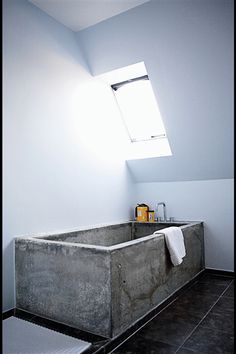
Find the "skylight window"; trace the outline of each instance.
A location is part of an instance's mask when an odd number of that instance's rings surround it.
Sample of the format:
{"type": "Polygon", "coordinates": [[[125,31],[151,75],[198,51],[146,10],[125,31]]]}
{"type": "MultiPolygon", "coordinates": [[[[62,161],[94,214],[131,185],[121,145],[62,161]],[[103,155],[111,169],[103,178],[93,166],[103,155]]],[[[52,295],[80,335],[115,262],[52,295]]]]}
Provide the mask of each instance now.
{"type": "Polygon", "coordinates": [[[138,159],[142,159],[154,157],[172,156],[172,153],[162,119],[158,106],[148,75],[144,62],[139,62],[98,75],[100,79],[111,87],[120,113],[120,115],[129,137],[129,142],[125,149],[126,160],[138,159]]]}
{"type": "Polygon", "coordinates": [[[131,142],[135,142],[146,141],[155,139],[166,138],[166,133],[165,129],[156,100],[147,74],[143,76],[139,77],[111,85],[115,95],[123,120],[128,132],[131,142]]]}

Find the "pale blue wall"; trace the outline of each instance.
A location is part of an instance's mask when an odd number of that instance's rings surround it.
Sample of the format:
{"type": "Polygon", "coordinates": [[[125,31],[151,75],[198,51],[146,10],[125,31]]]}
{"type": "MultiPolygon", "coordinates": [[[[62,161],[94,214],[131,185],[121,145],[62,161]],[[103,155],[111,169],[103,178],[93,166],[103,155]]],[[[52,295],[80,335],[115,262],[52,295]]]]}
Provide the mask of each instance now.
{"type": "Polygon", "coordinates": [[[136,191],[133,205],[138,202],[157,203],[161,199],[167,202],[168,210],[177,218],[193,220],[202,218],[206,227],[206,265],[213,268],[233,270],[233,187],[232,183],[233,173],[233,22],[233,0],[154,0],[145,4],[77,33],[78,40],[84,51],[91,72],[96,75],[134,63],[144,61],[155,92],[172,150],[173,156],[128,161],[127,164],[136,183],[136,191]]]}
{"type": "Polygon", "coordinates": [[[129,219],[130,215],[132,185],[125,163],[121,148],[117,149],[118,144],[125,148],[127,138],[110,91],[89,74],[73,32],[58,23],[33,5],[23,0],[4,0],[3,55],[4,101],[3,106],[4,112],[4,206],[3,259],[3,310],[14,307],[14,264],[13,241],[14,236],[75,228],[81,226],[129,219]]]}
{"type": "Polygon", "coordinates": [[[234,271],[234,217],[233,213],[234,181],[229,179],[223,180],[192,181],[184,182],[170,182],[148,183],[137,183],[136,186],[134,204],[143,202],[147,204],[156,211],[157,203],[164,201],[166,204],[168,218],[173,217],[177,220],[198,220],[204,222],[205,240],[205,255],[206,267],[230,271],[234,271]]]}
{"type": "Polygon", "coordinates": [[[91,72],[95,75],[141,61],[145,62],[158,102],[169,140],[173,156],[166,158],[154,158],[141,161],[131,161],[129,165],[136,182],[174,181],[189,180],[222,179],[233,178],[233,0],[154,0],[82,31],[78,32],[77,37],[85,53],[91,72]]]}
{"type": "Polygon", "coordinates": [[[3,243],[4,311],[14,306],[14,267],[13,238],[17,235],[68,229],[84,225],[102,223],[129,219],[136,202],[147,201],[154,202],[163,199],[172,215],[178,218],[203,219],[207,224],[206,250],[207,266],[230,270],[232,266],[233,232],[232,227],[232,181],[221,179],[232,177],[232,58],[232,1],[153,1],[115,17],[76,35],[24,0],[4,0],[3,26],[4,130],[4,222],[3,243]],[[146,63],[158,101],[173,152],[172,162],[167,159],[160,165],[161,159],[139,161],[138,165],[128,166],[136,181],[171,181],[189,179],[220,179],[216,181],[203,181],[144,184],[133,184],[124,162],[127,139],[109,90],[89,75],[83,53],[93,73],[97,74],[142,60],[146,63]],[[79,49],[82,43],[84,52],[79,49]]]}

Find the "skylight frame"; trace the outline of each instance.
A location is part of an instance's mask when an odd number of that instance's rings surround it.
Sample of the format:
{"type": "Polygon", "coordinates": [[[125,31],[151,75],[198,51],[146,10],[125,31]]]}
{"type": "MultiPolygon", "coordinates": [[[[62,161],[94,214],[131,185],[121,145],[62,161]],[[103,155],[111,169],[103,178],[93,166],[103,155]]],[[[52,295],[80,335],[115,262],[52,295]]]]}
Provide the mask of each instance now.
{"type": "MultiPolygon", "coordinates": [[[[113,84],[111,86],[112,90],[118,106],[121,116],[131,142],[134,143],[150,141],[157,139],[167,138],[166,132],[159,109],[148,75],[146,74],[113,84]],[[132,123],[129,116],[125,115],[125,110],[133,109],[131,105],[129,108],[126,101],[126,108],[123,101],[123,108],[122,105],[122,100],[120,101],[117,91],[127,85],[133,84],[139,82],[146,81],[150,84],[146,87],[140,88],[144,90],[151,104],[151,107],[146,106],[148,108],[155,111],[155,115],[152,111],[151,117],[148,117],[149,123],[155,123],[155,127],[152,134],[150,129],[150,131],[142,136],[138,133],[134,134],[135,126],[138,122],[138,127],[140,131],[143,129],[147,129],[147,126],[140,121],[135,121],[136,115],[135,117],[133,113],[133,121],[132,123]],[[160,131],[160,133],[157,132],[160,131]]],[[[142,106],[140,106],[141,110],[145,108],[145,103],[142,99],[142,106]]],[[[133,107],[135,106],[135,102],[132,101],[133,107]]]]}

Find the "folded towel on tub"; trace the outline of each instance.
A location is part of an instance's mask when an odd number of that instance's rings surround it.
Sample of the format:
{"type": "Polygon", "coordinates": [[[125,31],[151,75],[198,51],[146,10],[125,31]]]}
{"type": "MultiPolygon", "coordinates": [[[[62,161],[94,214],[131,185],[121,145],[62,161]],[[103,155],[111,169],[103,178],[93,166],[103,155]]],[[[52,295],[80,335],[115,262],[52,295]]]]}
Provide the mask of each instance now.
{"type": "Polygon", "coordinates": [[[173,265],[176,266],[182,263],[183,259],[183,258],[186,254],[186,253],[183,234],[181,228],[177,227],[169,227],[161,230],[155,231],[154,234],[164,234],[165,236],[165,241],[170,254],[170,257],[173,265]]]}

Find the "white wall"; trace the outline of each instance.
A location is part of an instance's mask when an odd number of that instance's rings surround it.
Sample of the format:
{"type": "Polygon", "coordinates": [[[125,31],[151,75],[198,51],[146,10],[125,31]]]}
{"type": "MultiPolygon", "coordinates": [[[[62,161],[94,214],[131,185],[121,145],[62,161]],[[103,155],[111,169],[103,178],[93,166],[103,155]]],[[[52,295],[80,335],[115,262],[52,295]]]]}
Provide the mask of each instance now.
{"type": "Polygon", "coordinates": [[[136,182],[150,182],[217,179],[233,178],[233,149],[234,103],[233,88],[234,66],[233,23],[233,0],[153,0],[77,33],[77,37],[85,53],[91,72],[96,75],[128,65],[139,62],[144,61],[158,103],[169,141],[173,156],[130,161],[129,166],[134,176],[136,182]]]}
{"type": "MultiPolygon", "coordinates": [[[[147,63],[150,76],[155,80],[154,86],[158,93],[159,103],[170,139],[178,148],[178,139],[181,139],[178,159],[190,167],[189,162],[194,161],[192,143],[198,159],[204,162],[203,167],[208,166],[208,171],[217,167],[212,173],[217,174],[219,165],[207,165],[208,157],[219,158],[220,165],[224,166],[224,158],[231,174],[231,151],[232,139],[231,118],[232,104],[230,87],[231,79],[231,35],[230,2],[218,1],[214,2],[182,2],[183,6],[178,7],[175,1],[153,1],[126,13],[91,28],[76,39],[74,34],[25,0],[5,0],[3,8],[3,82],[4,144],[3,167],[4,171],[3,288],[3,310],[14,307],[14,266],[13,243],[14,236],[69,229],[93,224],[127,220],[133,215],[133,208],[137,202],[155,203],[164,199],[169,215],[182,219],[202,219],[206,226],[206,255],[208,267],[232,270],[233,231],[232,226],[232,180],[132,184],[129,168],[124,161],[127,138],[109,90],[89,74],[79,46],[82,40],[90,66],[94,66],[94,72],[99,73],[143,60],[147,63]],[[207,128],[201,138],[201,145],[193,124],[197,121],[201,130],[205,123],[207,128]],[[200,42],[207,32],[212,42],[200,42]],[[193,19],[194,31],[189,33],[189,41],[184,37],[192,27],[193,19]],[[196,4],[201,4],[196,17],[194,10],[196,4]],[[177,37],[171,37],[176,31],[173,21],[178,26],[177,37]],[[200,94],[190,101],[191,92],[200,94]],[[203,17],[203,26],[199,26],[198,19],[203,17]],[[187,27],[181,22],[183,17],[188,23],[187,27]],[[205,67],[204,60],[206,52],[208,59],[205,67]],[[202,54],[195,59],[195,51],[202,54]],[[202,63],[198,71],[192,70],[202,63]],[[218,47],[219,39],[224,45],[218,47]],[[183,127],[187,133],[182,137],[183,127]],[[185,76],[180,75],[184,68],[185,76]],[[162,6],[157,12],[156,6],[162,6]],[[187,44],[188,49],[183,56],[187,44]]],[[[161,174],[156,160],[150,172],[146,171],[146,182],[154,172],[157,179],[161,174]]],[[[170,176],[176,171],[167,166],[170,176]]],[[[197,172],[199,179],[203,175],[197,172]]]]}
{"type": "Polygon", "coordinates": [[[233,128],[234,124],[233,103],[233,48],[233,10],[234,4],[233,0],[153,0],[77,33],[78,40],[84,51],[91,72],[96,75],[144,60],[154,90],[166,130],[173,156],[135,160],[131,160],[127,164],[136,183],[136,197],[133,203],[139,202],[156,203],[161,200],[166,201],[169,215],[182,219],[201,219],[205,221],[206,235],[206,267],[229,270],[233,270],[233,205],[232,201],[233,155],[233,128]]]}
{"type": "Polygon", "coordinates": [[[198,220],[204,222],[205,238],[205,257],[206,267],[230,271],[234,271],[234,233],[233,226],[234,222],[233,215],[233,204],[234,186],[232,178],[222,180],[195,181],[183,182],[170,182],[148,183],[137,183],[134,203],[139,203],[143,202],[147,204],[152,208],[156,210],[157,203],[163,201],[166,203],[167,213],[167,217],[173,217],[177,220],[198,220]]]}
{"type": "Polygon", "coordinates": [[[100,82],[90,76],[73,32],[65,28],[31,4],[23,0],[5,0],[4,5],[3,51],[4,77],[4,157],[4,223],[3,246],[3,311],[14,307],[14,265],[13,240],[15,236],[51,231],[72,229],[76,227],[130,219],[132,183],[122,154],[127,142],[127,137],[111,97],[112,93],[100,82]]]}

